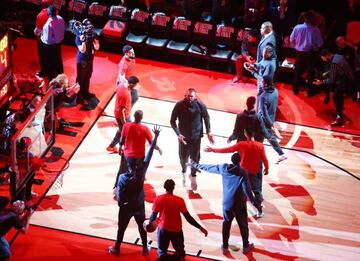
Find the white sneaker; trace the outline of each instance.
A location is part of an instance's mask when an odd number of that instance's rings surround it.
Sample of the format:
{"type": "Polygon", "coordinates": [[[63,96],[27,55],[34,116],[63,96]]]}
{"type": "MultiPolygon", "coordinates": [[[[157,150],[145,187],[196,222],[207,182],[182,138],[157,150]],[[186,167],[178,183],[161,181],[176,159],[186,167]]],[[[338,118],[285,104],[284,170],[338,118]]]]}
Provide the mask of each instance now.
{"type": "Polygon", "coordinates": [[[276,164],[278,164],[283,161],[289,158],[288,157],[286,154],[284,154],[280,156],[276,162],[276,164]]]}
{"type": "Polygon", "coordinates": [[[197,190],[197,186],[196,175],[195,177],[190,174],[189,173],[189,178],[191,182],[191,188],[194,192],[195,191],[197,190]]]}

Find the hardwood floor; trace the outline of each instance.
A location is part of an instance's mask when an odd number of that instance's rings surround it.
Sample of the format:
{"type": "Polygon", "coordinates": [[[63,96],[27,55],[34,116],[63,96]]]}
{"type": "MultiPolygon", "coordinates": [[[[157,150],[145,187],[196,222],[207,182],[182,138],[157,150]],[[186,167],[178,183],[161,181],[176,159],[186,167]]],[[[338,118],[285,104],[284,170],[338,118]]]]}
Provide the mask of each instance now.
{"type": "MultiPolygon", "coordinates": [[[[283,124],[285,137],[281,144],[287,148],[289,159],[279,165],[274,164],[277,156],[272,147],[266,146],[266,152],[271,163],[269,176],[264,177],[263,190],[265,201],[265,217],[256,221],[253,216],[255,212],[254,207],[248,206],[250,238],[255,244],[256,248],[247,258],[251,260],[360,260],[360,193],[360,181],[334,165],[335,164],[359,177],[358,149],[355,137],[347,135],[342,138],[336,133],[328,131],[287,124],[283,124]],[[290,149],[306,148],[307,152],[290,149]]],[[[35,224],[112,239],[116,236],[118,207],[112,196],[112,189],[119,163],[119,156],[115,154],[108,154],[105,149],[115,133],[114,118],[102,116],[85,139],[70,162],[70,167],[63,177],[63,184],[61,188],[51,189],[35,213],[31,221],[35,224]]],[[[140,109],[144,110],[144,120],[150,127],[154,124],[162,125],[163,129],[159,138],[159,146],[165,151],[162,157],[155,153],[146,177],[145,189],[146,193],[146,212],[149,216],[154,196],[163,193],[162,185],[165,179],[173,178],[176,183],[175,193],[185,199],[189,212],[209,230],[209,236],[205,239],[197,229],[191,226],[184,220],[185,245],[188,253],[196,254],[202,249],[201,256],[222,260],[245,259],[240,251],[231,251],[230,256],[225,256],[220,252],[222,217],[222,194],[221,177],[203,172],[198,177],[198,192],[192,192],[188,186],[183,187],[177,153],[177,140],[169,124],[169,116],[174,104],[170,102],[141,98],[133,110],[140,109]]],[[[212,131],[216,136],[216,147],[227,146],[226,139],[232,130],[235,114],[210,110],[212,131]]],[[[216,164],[229,162],[230,155],[209,153],[202,152],[201,162],[216,164]]],[[[134,242],[139,237],[135,223],[131,221],[125,235],[125,241],[134,242]]],[[[229,242],[241,247],[241,236],[234,220],[229,242]]],[[[113,100],[104,112],[112,116],[114,101],[113,100]]],[[[156,248],[156,234],[151,232],[148,236],[156,248]]],[[[202,143],[202,147],[209,145],[205,137],[202,143]]]]}

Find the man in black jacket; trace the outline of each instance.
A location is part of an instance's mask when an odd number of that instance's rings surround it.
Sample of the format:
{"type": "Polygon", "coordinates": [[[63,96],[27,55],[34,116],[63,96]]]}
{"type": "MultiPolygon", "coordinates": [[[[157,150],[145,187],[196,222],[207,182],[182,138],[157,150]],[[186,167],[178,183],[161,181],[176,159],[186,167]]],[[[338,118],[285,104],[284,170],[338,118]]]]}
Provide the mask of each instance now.
{"type": "MultiPolygon", "coordinates": [[[[171,115],[170,124],[178,137],[179,143],[179,156],[182,169],[183,179],[183,185],[185,185],[186,164],[189,158],[194,162],[198,163],[200,159],[200,153],[201,139],[203,136],[203,122],[204,120],[207,136],[211,144],[214,144],[213,136],[210,131],[210,118],[205,104],[196,99],[196,90],[190,87],[186,92],[184,99],[176,103],[171,115]]],[[[192,168],[189,177],[191,181],[191,190],[197,190],[196,175],[196,170],[192,168]]]]}
{"type": "Polygon", "coordinates": [[[115,256],[120,256],[120,246],[122,242],[125,231],[131,218],[134,217],[138,227],[143,246],[142,255],[147,255],[149,251],[147,244],[147,234],[143,227],[143,223],[145,220],[145,207],[144,203],[145,195],[143,188],[144,184],[145,176],[157,142],[157,139],[160,133],[160,127],[155,126],[153,130],[155,137],[148,152],[143,161],[143,163],[137,166],[132,170],[122,174],[118,177],[116,189],[116,197],[119,206],[117,239],[115,245],[108,248],[109,253],[115,256]]]}
{"type": "Polygon", "coordinates": [[[248,96],[246,103],[247,109],[246,109],[241,113],[237,114],[237,115],[233,132],[227,141],[229,143],[234,140],[238,141],[237,142],[241,141],[245,141],[247,140],[244,133],[245,128],[249,128],[253,130],[255,134],[254,139],[255,137],[255,140],[262,143],[264,139],[258,115],[255,110],[256,99],[254,96],[250,96],[249,98],[248,96]]]}

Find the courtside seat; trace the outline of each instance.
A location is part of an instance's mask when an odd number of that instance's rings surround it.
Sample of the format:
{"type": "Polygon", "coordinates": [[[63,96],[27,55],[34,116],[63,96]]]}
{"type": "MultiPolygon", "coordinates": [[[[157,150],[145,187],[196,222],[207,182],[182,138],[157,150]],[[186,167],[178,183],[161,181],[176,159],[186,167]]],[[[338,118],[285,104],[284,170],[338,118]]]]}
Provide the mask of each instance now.
{"type": "Polygon", "coordinates": [[[192,21],[187,19],[184,17],[176,17],[173,22],[171,31],[170,35],[171,39],[168,43],[166,47],[166,51],[170,53],[173,53],[185,56],[189,47],[190,47],[190,39],[192,32],[192,21]]]}
{"type": "Polygon", "coordinates": [[[145,43],[146,47],[154,49],[164,50],[166,46],[169,41],[169,32],[170,16],[168,16],[163,13],[158,12],[153,15],[149,33],[149,37],[147,39],[145,43]]]}
{"type": "Polygon", "coordinates": [[[188,51],[188,56],[193,57],[200,58],[204,59],[209,57],[210,50],[214,40],[214,25],[210,23],[204,22],[196,22],[194,26],[192,37],[192,43],[188,51]]]}
{"type": "Polygon", "coordinates": [[[129,31],[125,39],[125,42],[130,45],[134,47],[137,46],[142,48],[148,36],[149,26],[150,13],[137,8],[132,11],[131,16],[131,17],[128,23],[128,27],[129,31]]]}
{"type": "Polygon", "coordinates": [[[105,41],[119,43],[122,41],[126,28],[126,21],[128,20],[129,14],[128,10],[125,6],[119,5],[113,5],[110,7],[109,18],[110,18],[105,25],[103,29],[103,38],[105,41]]]}
{"type": "Polygon", "coordinates": [[[82,0],[70,0],[67,10],[68,20],[73,19],[79,20],[81,21],[85,18],[87,5],[86,1],[82,0]]]}
{"type": "Polygon", "coordinates": [[[95,32],[99,35],[103,34],[102,33],[103,27],[104,27],[108,12],[108,8],[106,5],[102,5],[97,2],[94,2],[90,4],[88,12],[89,17],[92,22],[93,23],[95,32]]]}
{"type": "Polygon", "coordinates": [[[103,29],[103,40],[107,41],[112,42],[118,43],[122,41],[126,27],[126,22],[128,19],[128,9],[124,6],[118,5],[114,5],[110,7],[109,16],[110,20],[108,20],[103,29]]]}
{"type": "Polygon", "coordinates": [[[226,26],[222,24],[218,24],[217,27],[215,37],[215,47],[210,53],[210,57],[215,60],[224,62],[228,62],[230,59],[233,52],[232,50],[234,42],[233,40],[235,35],[235,28],[230,26],[226,26]]]}

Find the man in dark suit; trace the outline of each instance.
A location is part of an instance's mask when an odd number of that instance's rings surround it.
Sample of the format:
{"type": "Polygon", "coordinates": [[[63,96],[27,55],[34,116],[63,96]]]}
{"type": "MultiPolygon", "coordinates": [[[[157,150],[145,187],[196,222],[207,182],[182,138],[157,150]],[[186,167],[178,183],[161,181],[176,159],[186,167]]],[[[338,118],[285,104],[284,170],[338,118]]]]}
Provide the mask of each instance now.
{"type": "Polygon", "coordinates": [[[272,23],[268,21],[262,23],[260,31],[261,35],[261,39],[258,46],[257,51],[256,63],[258,63],[262,60],[263,56],[263,51],[266,46],[271,46],[273,49],[273,54],[272,59],[275,69],[276,67],[276,62],[277,58],[276,51],[276,38],[273,29],[272,23]]]}

